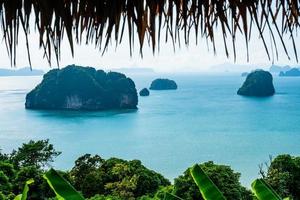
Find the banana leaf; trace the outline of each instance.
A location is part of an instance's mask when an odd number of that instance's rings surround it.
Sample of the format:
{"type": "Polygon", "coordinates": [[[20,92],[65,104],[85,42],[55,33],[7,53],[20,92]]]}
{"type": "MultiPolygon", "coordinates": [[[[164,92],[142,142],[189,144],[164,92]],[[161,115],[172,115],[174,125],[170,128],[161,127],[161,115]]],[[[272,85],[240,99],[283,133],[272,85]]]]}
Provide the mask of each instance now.
{"type": "Polygon", "coordinates": [[[25,200],[27,199],[27,195],[29,190],[29,185],[35,182],[34,181],[33,179],[29,179],[31,180],[27,180],[25,183],[25,184],[22,194],[17,195],[14,199],[15,200],[25,200]]]}
{"type": "Polygon", "coordinates": [[[263,179],[256,179],[251,185],[253,193],[254,193],[256,197],[260,200],[282,200],[282,199],[263,179]]]}
{"type": "Polygon", "coordinates": [[[167,193],[166,191],[165,195],[164,200],[183,200],[183,199],[177,196],[170,193],[167,193]]]}
{"type": "Polygon", "coordinates": [[[46,179],[48,184],[55,193],[58,200],[84,200],[84,198],[80,193],[76,191],[72,185],[61,176],[58,172],[53,169],[50,169],[48,172],[43,175],[44,179],[46,179]]]}
{"type": "Polygon", "coordinates": [[[196,164],[190,170],[190,172],[201,193],[202,197],[206,200],[226,200],[226,199],[221,192],[212,181],[205,173],[201,168],[200,166],[196,164]]]}

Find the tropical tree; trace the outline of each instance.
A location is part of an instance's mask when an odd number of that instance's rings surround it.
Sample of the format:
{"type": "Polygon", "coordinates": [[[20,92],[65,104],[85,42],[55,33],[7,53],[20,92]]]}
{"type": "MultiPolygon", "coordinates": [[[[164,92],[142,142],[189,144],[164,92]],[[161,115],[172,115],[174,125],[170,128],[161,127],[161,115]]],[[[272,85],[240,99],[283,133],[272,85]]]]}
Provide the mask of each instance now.
{"type": "MultiPolygon", "coordinates": [[[[223,194],[227,200],[234,200],[238,199],[243,200],[252,200],[252,196],[251,192],[241,185],[239,181],[240,173],[234,172],[229,166],[223,165],[219,165],[215,164],[211,161],[199,165],[207,175],[219,189],[223,194]]],[[[194,181],[193,177],[191,176],[190,169],[187,169],[184,174],[175,179],[174,184],[174,194],[179,197],[186,200],[199,200],[203,199],[198,187],[194,181]]]]}
{"type": "Polygon", "coordinates": [[[12,186],[10,182],[9,183],[9,178],[5,175],[3,171],[0,171],[0,191],[2,194],[6,194],[10,193],[11,189],[12,191],[12,186]]]}
{"type": "Polygon", "coordinates": [[[93,196],[96,194],[103,194],[104,192],[103,174],[99,171],[99,167],[103,164],[104,160],[100,156],[96,155],[95,156],[91,156],[91,154],[85,154],[77,159],[75,162],[75,165],[70,172],[70,175],[75,188],[80,191],[88,198],[93,196]]]}
{"type": "Polygon", "coordinates": [[[41,140],[35,141],[30,140],[28,143],[24,143],[18,150],[14,150],[10,155],[10,158],[12,162],[13,163],[18,167],[24,167],[33,166],[37,168],[41,168],[50,163],[53,162],[53,159],[61,154],[61,152],[55,150],[52,144],[49,144],[49,140],[45,140],[41,140]]]}
{"type": "Polygon", "coordinates": [[[16,175],[16,178],[14,182],[14,190],[16,194],[20,193],[23,189],[24,187],[24,183],[29,180],[32,179],[34,180],[34,183],[32,183],[30,193],[28,194],[29,198],[29,199],[36,200],[43,199],[47,197],[50,192],[48,187],[46,187],[45,182],[42,177],[42,175],[44,172],[40,169],[39,169],[34,166],[27,166],[25,167],[21,167],[18,171],[16,175]]]}
{"type": "Polygon", "coordinates": [[[2,153],[1,150],[2,150],[0,147],[0,161],[4,161],[8,159],[8,156],[7,155],[2,153]]]}
{"type": "Polygon", "coordinates": [[[154,196],[159,187],[168,185],[171,183],[161,175],[143,166],[139,160],[126,161],[121,159],[113,158],[106,160],[97,155],[93,156],[87,154],[75,160],[75,165],[70,172],[71,178],[76,189],[82,192],[85,197],[90,198],[98,194],[101,195],[105,195],[117,197],[123,199],[134,199],[146,195],[154,196]]]}
{"type": "Polygon", "coordinates": [[[299,200],[300,198],[300,157],[294,157],[290,155],[279,155],[273,160],[272,161],[268,169],[265,179],[280,196],[285,197],[290,197],[294,200],[299,200]]]}
{"type": "Polygon", "coordinates": [[[10,181],[14,180],[16,175],[16,171],[13,166],[12,164],[7,161],[0,161],[0,171],[1,171],[7,176],[10,181]]]}

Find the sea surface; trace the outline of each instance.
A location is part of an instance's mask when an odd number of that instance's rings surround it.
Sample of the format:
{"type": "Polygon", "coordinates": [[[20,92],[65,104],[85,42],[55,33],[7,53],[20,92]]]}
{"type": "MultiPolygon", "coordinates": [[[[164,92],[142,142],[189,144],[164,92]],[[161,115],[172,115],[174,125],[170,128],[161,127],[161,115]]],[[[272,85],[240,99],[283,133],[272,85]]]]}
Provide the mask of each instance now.
{"type": "Polygon", "coordinates": [[[183,171],[193,164],[212,160],[217,163],[229,165],[235,170],[241,173],[241,183],[249,187],[251,181],[258,177],[259,164],[269,161],[269,155],[287,154],[300,155],[300,78],[275,77],[274,82],[276,90],[276,96],[265,98],[249,98],[236,95],[236,91],[241,85],[245,78],[238,75],[166,75],[154,74],[150,75],[132,75],[138,89],[149,86],[152,79],[160,77],[166,77],[174,79],[178,84],[178,90],[172,91],[151,91],[150,97],[140,97],[137,111],[80,112],[72,111],[36,111],[24,109],[25,95],[41,81],[42,77],[0,77],[0,147],[6,153],[32,139],[36,140],[49,138],[57,150],[62,151],[62,155],[55,160],[53,166],[59,169],[70,169],[74,164],[75,159],[86,153],[98,154],[104,158],[117,157],[125,159],[139,159],[148,167],[162,174],[171,180],[183,173],[183,171]]]}

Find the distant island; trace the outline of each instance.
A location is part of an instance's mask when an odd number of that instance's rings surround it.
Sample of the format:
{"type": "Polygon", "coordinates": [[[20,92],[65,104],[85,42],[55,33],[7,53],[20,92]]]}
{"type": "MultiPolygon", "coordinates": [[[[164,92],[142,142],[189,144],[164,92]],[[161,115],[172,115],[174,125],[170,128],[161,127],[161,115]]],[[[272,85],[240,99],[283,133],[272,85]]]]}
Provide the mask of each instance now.
{"type": "Polygon", "coordinates": [[[284,66],[272,65],[269,70],[271,73],[277,73],[289,71],[291,69],[293,69],[288,65],[284,66]]]}
{"type": "Polygon", "coordinates": [[[24,67],[26,68],[14,69],[0,69],[0,76],[39,76],[44,74],[44,71],[35,69],[31,69],[28,67],[24,67]]]}
{"type": "Polygon", "coordinates": [[[150,88],[150,90],[175,90],[177,89],[177,85],[175,81],[173,80],[168,79],[164,79],[158,78],[160,79],[154,79],[156,80],[152,81],[150,88]]]}
{"type": "Polygon", "coordinates": [[[149,96],[150,94],[149,90],[146,88],[142,88],[144,89],[140,90],[139,95],[142,96],[149,96]]]}
{"type": "Polygon", "coordinates": [[[37,87],[27,94],[25,106],[28,109],[53,109],[58,110],[62,109],[71,110],[97,110],[120,109],[137,109],[138,100],[137,93],[134,82],[123,74],[115,72],[109,72],[107,73],[102,70],[96,70],[91,67],[83,67],[71,65],[61,69],[54,69],[45,74],[41,83],[37,87]]]}
{"type": "Polygon", "coordinates": [[[290,69],[290,70],[285,72],[281,71],[279,74],[279,76],[284,77],[291,77],[300,76],[300,69],[296,68],[294,68],[290,69]]]}
{"type": "Polygon", "coordinates": [[[255,71],[250,73],[247,77],[241,88],[240,87],[237,93],[238,95],[249,96],[265,97],[274,95],[275,91],[273,84],[273,78],[271,73],[263,70],[257,70],[255,71]]]}
{"type": "Polygon", "coordinates": [[[131,68],[129,67],[126,67],[122,68],[117,68],[113,69],[114,71],[126,74],[128,73],[129,74],[142,74],[155,73],[153,69],[151,68],[134,67],[131,68]]]}
{"type": "Polygon", "coordinates": [[[210,66],[209,70],[215,73],[241,73],[246,71],[250,71],[254,69],[257,66],[253,65],[246,65],[230,63],[226,62],[228,63],[217,64],[217,65],[210,66]]]}

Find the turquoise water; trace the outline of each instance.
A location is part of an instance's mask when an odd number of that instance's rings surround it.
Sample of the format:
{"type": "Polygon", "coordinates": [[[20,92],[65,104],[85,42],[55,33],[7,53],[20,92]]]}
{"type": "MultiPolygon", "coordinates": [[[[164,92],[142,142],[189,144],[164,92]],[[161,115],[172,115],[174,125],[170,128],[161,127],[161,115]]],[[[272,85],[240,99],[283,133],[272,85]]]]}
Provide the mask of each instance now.
{"type": "MultiPolygon", "coordinates": [[[[233,169],[242,173],[241,182],[248,187],[250,182],[258,176],[259,164],[269,160],[269,155],[288,153],[300,156],[300,78],[275,78],[274,83],[278,94],[269,98],[247,98],[236,95],[236,91],[245,78],[237,76],[185,75],[170,75],[166,77],[175,79],[179,85],[179,89],[175,91],[152,91],[149,97],[139,98],[139,109],[136,111],[82,112],[34,111],[24,109],[24,100],[26,93],[40,81],[42,77],[0,77],[0,146],[6,153],[30,139],[49,139],[62,154],[54,163],[54,167],[62,169],[68,169],[73,166],[74,160],[79,156],[86,153],[98,154],[105,158],[116,157],[127,159],[140,159],[148,167],[161,173],[171,179],[178,176],[188,167],[194,163],[212,160],[216,162],[231,165],[233,169]]],[[[152,79],[160,76],[133,76],[138,89],[150,85],[152,79]]]]}

